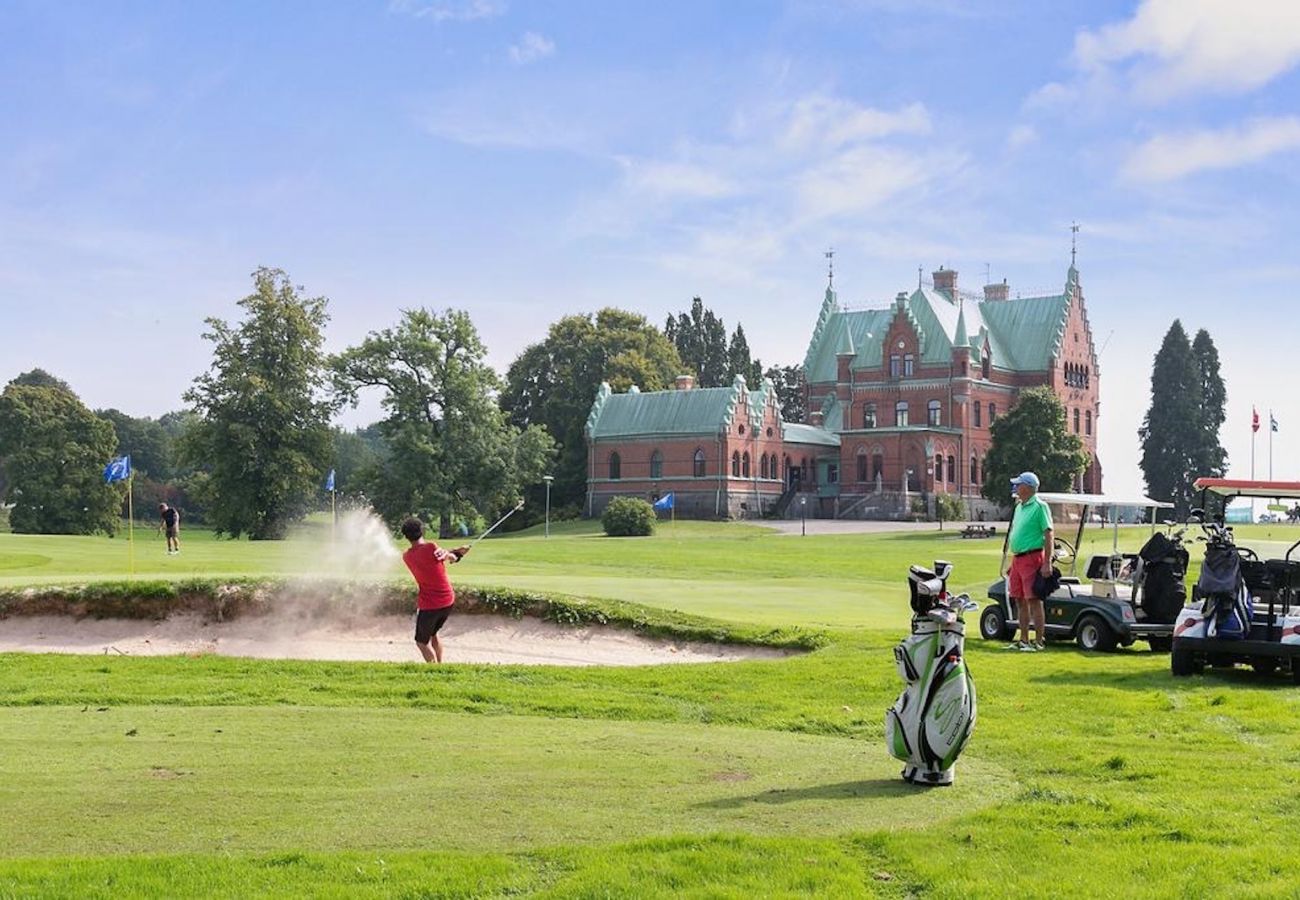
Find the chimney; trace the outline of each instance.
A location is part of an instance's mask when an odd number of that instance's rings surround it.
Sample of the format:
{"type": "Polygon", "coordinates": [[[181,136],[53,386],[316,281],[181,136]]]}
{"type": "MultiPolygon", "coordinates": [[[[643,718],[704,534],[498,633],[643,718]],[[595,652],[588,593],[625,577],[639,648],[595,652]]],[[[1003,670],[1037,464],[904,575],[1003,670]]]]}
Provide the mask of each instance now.
{"type": "Polygon", "coordinates": [[[675,381],[675,389],[679,391],[687,391],[693,389],[695,380],[694,376],[687,374],[677,375],[675,381]]]}
{"type": "Polygon", "coordinates": [[[1009,297],[1009,286],[1005,278],[1002,283],[989,284],[984,286],[984,292],[985,300],[990,301],[1006,301],[1009,297]]]}
{"type": "Polygon", "coordinates": [[[938,270],[932,273],[933,283],[935,289],[948,295],[949,299],[956,300],[956,286],[957,274],[956,270],[948,270],[941,266],[938,270]]]}

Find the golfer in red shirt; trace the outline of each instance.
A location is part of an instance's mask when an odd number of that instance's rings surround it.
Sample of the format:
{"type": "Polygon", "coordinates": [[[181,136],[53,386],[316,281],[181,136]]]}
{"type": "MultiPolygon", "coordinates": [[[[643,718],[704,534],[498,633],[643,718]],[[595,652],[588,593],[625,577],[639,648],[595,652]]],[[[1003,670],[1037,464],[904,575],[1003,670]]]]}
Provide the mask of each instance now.
{"type": "Polygon", "coordinates": [[[457,562],[468,552],[469,547],[459,547],[448,551],[424,539],[424,524],[417,518],[411,517],[403,522],[401,530],[412,546],[403,554],[403,560],[419,585],[415,634],[415,641],[426,662],[442,662],[442,647],[437,633],[447,620],[455,601],[454,593],[446,571],[446,564],[457,562]]]}

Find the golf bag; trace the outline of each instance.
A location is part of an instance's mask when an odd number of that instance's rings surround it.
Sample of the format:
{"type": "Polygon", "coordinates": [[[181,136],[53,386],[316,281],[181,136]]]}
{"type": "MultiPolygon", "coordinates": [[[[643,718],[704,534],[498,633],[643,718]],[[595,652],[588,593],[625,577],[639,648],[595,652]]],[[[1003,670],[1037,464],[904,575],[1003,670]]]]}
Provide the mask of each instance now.
{"type": "Polygon", "coordinates": [[[1207,545],[1205,557],[1197,584],[1197,593],[1202,599],[1206,625],[1206,637],[1231,640],[1248,638],[1252,621],[1253,607],[1241,570],[1241,559],[1234,544],[1213,542],[1207,545]]]}
{"type": "Polygon", "coordinates": [[[1185,577],[1190,556],[1179,540],[1173,539],[1161,532],[1155,532],[1138,553],[1143,561],[1143,573],[1141,605],[1149,621],[1155,623],[1173,623],[1186,603],[1185,577]]]}
{"type": "Polygon", "coordinates": [[[934,570],[911,565],[908,580],[912,607],[911,634],[893,650],[898,671],[906,686],[885,717],[885,737],[890,754],[907,764],[901,772],[903,779],[916,785],[952,785],[956,759],[968,742],[974,727],[977,709],[975,687],[964,661],[964,621],[961,613],[978,607],[967,595],[951,596],[946,592],[946,581],[952,570],[951,563],[936,560],[934,570]]]}

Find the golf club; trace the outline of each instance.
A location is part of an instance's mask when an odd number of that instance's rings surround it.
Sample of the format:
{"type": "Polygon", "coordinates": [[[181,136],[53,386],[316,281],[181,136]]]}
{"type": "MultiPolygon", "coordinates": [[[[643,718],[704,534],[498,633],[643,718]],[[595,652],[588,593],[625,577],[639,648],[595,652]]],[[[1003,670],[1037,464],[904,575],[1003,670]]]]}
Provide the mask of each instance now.
{"type": "Polygon", "coordinates": [[[524,507],[524,500],[520,499],[518,503],[495,523],[487,529],[473,541],[469,545],[471,548],[486,537],[512,515],[524,507]]]}

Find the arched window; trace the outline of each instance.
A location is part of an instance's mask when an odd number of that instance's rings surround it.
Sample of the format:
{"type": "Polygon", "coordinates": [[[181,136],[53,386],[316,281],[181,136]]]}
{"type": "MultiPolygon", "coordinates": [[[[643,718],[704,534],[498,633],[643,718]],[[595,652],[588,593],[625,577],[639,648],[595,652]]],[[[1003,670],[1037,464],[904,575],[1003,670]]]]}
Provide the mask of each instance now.
{"type": "Polygon", "coordinates": [[[1085,434],[1090,436],[1092,433],[1092,411],[1088,409],[1085,413],[1085,434]]]}
{"type": "Polygon", "coordinates": [[[977,458],[973,454],[970,459],[970,476],[969,481],[972,486],[978,485],[978,479],[977,458]]]}
{"type": "Polygon", "coordinates": [[[1073,429],[1075,434],[1080,433],[1080,410],[1076,407],[1073,411],[1073,429]]]}
{"type": "Polygon", "coordinates": [[[990,378],[991,370],[991,360],[988,354],[986,352],[982,360],[981,369],[982,378],[986,380],[990,378]]]}
{"type": "Polygon", "coordinates": [[[982,418],[981,414],[982,408],[981,401],[975,400],[973,403],[973,427],[982,427],[982,418]]]}
{"type": "Polygon", "coordinates": [[[705,453],[702,449],[697,448],[693,457],[693,476],[699,478],[704,477],[706,473],[705,453]]]}
{"type": "Polygon", "coordinates": [[[873,428],[877,427],[877,408],[875,402],[867,402],[863,408],[863,428],[873,428]]]}
{"type": "Polygon", "coordinates": [[[740,477],[740,456],[738,451],[733,451],[731,459],[731,473],[733,477],[740,477]]]}
{"type": "Polygon", "coordinates": [[[766,454],[760,455],[760,478],[764,479],[768,479],[768,458],[766,454]]]}
{"type": "Polygon", "coordinates": [[[883,479],[884,467],[884,458],[882,452],[878,451],[872,455],[872,480],[883,479]]]}
{"type": "Polygon", "coordinates": [[[650,478],[655,479],[662,478],[662,454],[657,449],[652,452],[650,459],[650,478]]]}
{"type": "Polygon", "coordinates": [[[617,452],[613,452],[609,455],[608,462],[608,478],[611,480],[619,480],[621,477],[621,461],[620,456],[617,452]]]}
{"type": "Polygon", "coordinates": [[[988,416],[990,427],[997,418],[997,410],[995,402],[990,401],[988,404],[988,416]]]}
{"type": "Polygon", "coordinates": [[[938,426],[942,424],[941,419],[941,405],[938,399],[928,401],[927,408],[927,421],[930,426],[938,426]]]}
{"type": "Polygon", "coordinates": [[[747,451],[743,454],[742,461],[742,476],[747,478],[750,477],[751,471],[751,459],[750,455],[747,451]]]}
{"type": "Polygon", "coordinates": [[[856,481],[865,483],[868,479],[868,459],[865,449],[859,448],[856,457],[856,481]]]}
{"type": "Polygon", "coordinates": [[[955,482],[957,479],[957,475],[955,465],[955,457],[951,454],[947,456],[947,473],[949,482],[955,482]]]}
{"type": "Polygon", "coordinates": [[[942,484],[944,481],[944,459],[942,455],[936,455],[934,461],[935,480],[936,484],[942,484]]]}
{"type": "Polygon", "coordinates": [[[897,427],[907,427],[909,424],[909,409],[907,401],[898,401],[895,406],[896,418],[895,423],[897,427]]]}

